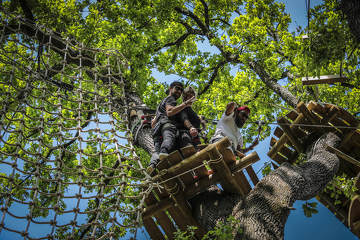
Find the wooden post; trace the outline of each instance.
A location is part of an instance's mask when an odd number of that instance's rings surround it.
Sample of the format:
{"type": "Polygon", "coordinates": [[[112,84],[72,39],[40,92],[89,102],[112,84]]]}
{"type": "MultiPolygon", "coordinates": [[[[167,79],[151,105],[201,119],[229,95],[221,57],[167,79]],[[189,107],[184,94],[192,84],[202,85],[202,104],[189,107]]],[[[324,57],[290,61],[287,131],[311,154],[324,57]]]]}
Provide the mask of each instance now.
{"type": "Polygon", "coordinates": [[[348,224],[350,228],[351,231],[359,237],[360,235],[360,196],[358,195],[356,195],[352,200],[349,208],[348,215],[348,224]]]}
{"type": "MultiPolygon", "coordinates": [[[[154,213],[154,217],[159,225],[161,226],[168,239],[174,239],[174,233],[176,230],[175,225],[174,227],[173,223],[166,213],[163,211],[158,211],[154,213]]],[[[157,203],[157,199],[155,197],[153,193],[150,193],[146,199],[145,198],[145,203],[148,205],[156,204],[157,203]]],[[[148,220],[153,218],[144,218],[144,214],[142,219],[147,221],[148,220]]]]}
{"type": "Polygon", "coordinates": [[[215,170],[217,174],[220,174],[221,178],[220,182],[225,191],[238,193],[242,195],[243,196],[245,196],[245,194],[239,186],[233,177],[231,171],[228,166],[227,166],[223,160],[222,156],[219,152],[217,148],[213,146],[207,150],[208,153],[210,157],[210,159],[209,163],[211,168],[215,170]]]}
{"type": "Polygon", "coordinates": [[[254,185],[255,186],[259,181],[259,180],[253,168],[251,167],[253,166],[248,166],[246,169],[247,172],[250,178],[254,185]]]}
{"type": "Polygon", "coordinates": [[[202,238],[206,233],[205,230],[201,227],[193,217],[191,211],[185,198],[184,193],[180,188],[178,183],[176,179],[171,179],[170,181],[168,177],[164,184],[166,190],[173,199],[175,203],[175,206],[179,209],[181,213],[184,217],[185,222],[189,225],[198,227],[197,228],[196,232],[195,230],[195,234],[198,238],[202,238]]]}
{"type": "Polygon", "coordinates": [[[332,84],[338,82],[345,82],[349,79],[348,78],[340,75],[322,75],[324,76],[314,77],[303,77],[302,80],[303,85],[307,85],[322,84],[332,84]]]}
{"type": "Polygon", "coordinates": [[[171,198],[167,198],[160,201],[161,202],[156,202],[156,203],[146,207],[143,213],[143,219],[145,219],[149,218],[155,214],[159,212],[167,210],[172,205],[174,204],[173,200],[171,198]]]}
{"type": "Polygon", "coordinates": [[[162,240],[166,238],[164,236],[152,218],[147,218],[149,219],[143,219],[143,222],[145,227],[151,238],[151,239],[158,240],[162,240]]]}
{"type": "Polygon", "coordinates": [[[280,118],[278,121],[279,125],[280,125],[290,141],[294,146],[296,150],[300,153],[303,152],[303,148],[304,149],[302,145],[298,139],[293,133],[289,125],[287,125],[291,123],[284,118],[280,118]]]}
{"type": "Polygon", "coordinates": [[[260,159],[256,151],[252,152],[241,159],[236,161],[235,163],[229,165],[231,172],[235,172],[236,171],[241,170],[251,165],[256,162],[260,159]]]}
{"type": "Polygon", "coordinates": [[[352,137],[356,132],[356,130],[353,130],[346,134],[341,143],[340,148],[348,151],[350,150],[350,145],[348,144],[350,141],[352,137]]]}
{"type": "Polygon", "coordinates": [[[327,150],[335,154],[339,157],[340,157],[345,160],[358,167],[360,167],[360,162],[357,160],[335,148],[328,145],[327,144],[326,150],[327,150]]]}
{"type": "MultiPolygon", "coordinates": [[[[284,133],[268,153],[268,156],[273,159],[278,151],[282,146],[282,145],[286,143],[288,139],[286,135],[284,133]]],[[[293,124],[298,124],[304,117],[303,113],[299,114],[297,118],[294,120],[293,124]]],[[[290,130],[292,127],[291,125],[290,130]]]]}
{"type": "Polygon", "coordinates": [[[319,124],[320,122],[320,118],[315,115],[311,113],[304,103],[305,102],[300,102],[297,106],[297,108],[308,120],[312,122],[312,124],[319,124]]]}

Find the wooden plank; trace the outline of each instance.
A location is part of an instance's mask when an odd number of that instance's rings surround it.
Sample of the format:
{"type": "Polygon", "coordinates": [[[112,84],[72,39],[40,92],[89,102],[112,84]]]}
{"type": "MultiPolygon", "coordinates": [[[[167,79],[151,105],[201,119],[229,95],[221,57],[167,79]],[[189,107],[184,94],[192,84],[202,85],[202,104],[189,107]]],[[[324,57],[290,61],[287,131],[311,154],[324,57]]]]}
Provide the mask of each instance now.
{"type": "Polygon", "coordinates": [[[220,174],[214,173],[213,174],[206,177],[202,178],[195,184],[188,186],[185,193],[186,194],[186,198],[188,199],[192,198],[198,194],[206,190],[209,186],[214,185],[220,181],[220,174]]]}
{"type": "Polygon", "coordinates": [[[236,161],[235,163],[229,164],[229,166],[232,172],[240,170],[245,168],[251,165],[256,162],[260,159],[256,151],[255,151],[236,161]]]}
{"type": "Polygon", "coordinates": [[[278,141],[276,139],[272,137],[270,141],[270,146],[272,146],[278,141]]]}
{"type": "Polygon", "coordinates": [[[176,207],[173,207],[173,206],[169,208],[168,211],[169,214],[176,224],[180,229],[180,230],[185,231],[187,230],[188,223],[187,220],[184,215],[182,215],[180,210],[176,207]]]}
{"type": "Polygon", "coordinates": [[[277,127],[274,132],[274,135],[279,138],[283,135],[284,132],[283,131],[280,127],[277,127]]]}
{"type": "MultiPolygon", "coordinates": [[[[196,181],[195,177],[201,175],[202,171],[204,171],[205,170],[197,169],[192,173],[188,173],[181,176],[180,179],[183,183],[186,187],[187,186],[194,183],[196,181]]],[[[180,150],[180,151],[184,159],[185,159],[191,156],[196,153],[196,148],[195,150],[194,146],[188,146],[181,149],[180,150]]]]}
{"type": "Polygon", "coordinates": [[[157,202],[151,205],[148,205],[145,209],[142,215],[143,219],[149,218],[153,216],[154,214],[158,212],[165,211],[174,204],[173,200],[170,198],[166,198],[164,199],[163,199],[159,202],[157,202]]]}
{"type": "Polygon", "coordinates": [[[351,201],[348,213],[348,224],[351,231],[359,237],[360,235],[360,196],[358,195],[356,195],[351,201]]]}
{"type": "Polygon", "coordinates": [[[185,159],[196,153],[196,151],[194,147],[195,146],[187,146],[185,147],[180,149],[181,154],[182,154],[184,159],[185,159]]]}
{"type": "Polygon", "coordinates": [[[169,239],[173,239],[175,238],[174,233],[177,231],[172,221],[169,217],[165,212],[159,212],[155,214],[157,221],[160,225],[163,230],[168,238],[169,239]]]}
{"type": "MultiPolygon", "coordinates": [[[[163,211],[156,211],[154,214],[154,216],[156,220],[163,230],[168,238],[170,239],[174,239],[174,233],[176,230],[176,229],[171,220],[163,211]]],[[[156,204],[158,202],[153,193],[150,193],[145,201],[145,202],[148,206],[156,204]]],[[[143,216],[143,220],[145,217],[146,216],[143,216]]]]}
{"type": "Polygon", "coordinates": [[[198,146],[197,144],[197,149],[200,150],[204,149],[205,148],[209,145],[207,144],[199,144],[198,146]]]}
{"type": "Polygon", "coordinates": [[[285,156],[288,159],[290,159],[294,157],[296,153],[296,152],[292,150],[285,145],[283,145],[283,146],[278,152],[285,156]]]}
{"type": "Polygon", "coordinates": [[[300,153],[303,152],[304,148],[302,144],[297,137],[293,132],[293,128],[292,130],[289,125],[286,124],[290,124],[290,122],[284,118],[280,118],[279,120],[278,118],[278,122],[282,128],[288,138],[294,146],[296,150],[300,153]]]}
{"type": "Polygon", "coordinates": [[[309,121],[313,124],[319,124],[321,119],[316,115],[311,112],[306,106],[305,103],[301,101],[297,106],[298,111],[302,113],[308,121],[309,121]]]}
{"type": "MultiPolygon", "coordinates": [[[[287,136],[285,134],[283,135],[282,135],[275,145],[271,148],[269,152],[267,153],[269,157],[275,160],[274,158],[277,153],[277,152],[288,140],[287,136]]],[[[300,122],[304,117],[304,115],[303,114],[299,114],[299,116],[295,119],[293,123],[296,124],[300,122]]],[[[291,130],[291,127],[290,128],[291,130]]]]}
{"type": "Polygon", "coordinates": [[[344,82],[348,81],[348,78],[344,76],[336,75],[322,75],[324,76],[308,77],[302,77],[302,81],[303,85],[307,85],[322,84],[331,84],[339,82],[344,82]]]}
{"type": "Polygon", "coordinates": [[[147,218],[149,219],[143,219],[143,223],[145,227],[146,230],[150,236],[151,239],[158,240],[162,240],[166,238],[164,236],[152,218],[147,218]]]}
{"type": "Polygon", "coordinates": [[[245,194],[248,194],[251,190],[251,186],[248,181],[244,173],[242,172],[244,171],[239,171],[235,173],[234,172],[234,177],[239,185],[243,190],[245,194]]]}
{"type": "Polygon", "coordinates": [[[285,162],[287,162],[288,159],[282,156],[278,153],[276,153],[275,156],[274,155],[272,159],[280,165],[285,162]]]}
{"type": "Polygon", "coordinates": [[[166,160],[167,160],[167,161],[169,165],[169,167],[170,167],[182,161],[183,159],[179,151],[175,151],[171,153],[170,153],[166,160]]]}
{"type": "Polygon", "coordinates": [[[212,148],[208,149],[208,153],[210,158],[209,163],[211,167],[211,168],[215,170],[217,174],[220,174],[220,181],[222,186],[225,191],[229,192],[238,193],[242,195],[242,196],[246,196],[244,192],[233,177],[231,171],[224,161],[224,160],[218,149],[214,146],[212,148]]]}
{"type": "Polygon", "coordinates": [[[339,157],[345,160],[358,167],[360,167],[360,162],[357,160],[346,154],[335,148],[328,145],[327,145],[326,149],[331,152],[336,154],[339,157]]]}
{"type": "Polygon", "coordinates": [[[253,168],[251,167],[253,166],[250,166],[246,168],[246,170],[250,178],[254,185],[255,186],[259,181],[259,180],[253,168]]]}
{"type": "Polygon", "coordinates": [[[329,110],[326,115],[324,113],[323,115],[323,119],[321,120],[321,124],[328,124],[328,122],[335,118],[340,112],[338,107],[336,106],[332,106],[329,110]]]}
{"type": "MultiPolygon", "coordinates": [[[[299,139],[303,139],[303,138],[307,137],[307,133],[302,129],[312,130],[312,129],[306,126],[300,126],[294,125],[296,126],[292,126],[291,130],[295,136],[299,139]]],[[[298,124],[306,124],[310,125],[310,123],[303,121],[298,124]]],[[[290,127],[289,125],[288,127],[290,127]]]]}
{"type": "Polygon", "coordinates": [[[344,109],[342,108],[340,108],[341,113],[339,117],[340,117],[345,121],[351,126],[355,127],[359,126],[360,122],[359,120],[354,117],[354,116],[344,109]]]}
{"type": "Polygon", "coordinates": [[[201,239],[206,233],[206,232],[200,224],[195,220],[189,207],[189,205],[186,200],[184,194],[180,193],[179,193],[174,196],[173,197],[176,203],[177,207],[184,216],[184,217],[186,220],[188,225],[197,227],[197,229],[195,231],[195,236],[199,239],[201,239]]]}
{"type": "Polygon", "coordinates": [[[293,121],[297,118],[298,114],[295,110],[294,110],[290,111],[290,112],[286,114],[286,118],[287,117],[293,121]]]}
{"type": "Polygon", "coordinates": [[[203,161],[209,159],[208,155],[207,150],[208,149],[214,145],[218,147],[219,149],[228,147],[231,144],[227,137],[226,137],[213,144],[210,144],[209,146],[184,160],[173,166],[168,169],[167,170],[166,174],[163,176],[164,180],[177,175],[189,169],[192,169],[200,165],[203,161]]]}
{"type": "Polygon", "coordinates": [[[222,155],[225,162],[225,163],[229,164],[234,162],[235,160],[236,162],[236,158],[232,151],[233,150],[231,150],[227,147],[221,147],[223,148],[218,148],[219,151],[222,155]]]}

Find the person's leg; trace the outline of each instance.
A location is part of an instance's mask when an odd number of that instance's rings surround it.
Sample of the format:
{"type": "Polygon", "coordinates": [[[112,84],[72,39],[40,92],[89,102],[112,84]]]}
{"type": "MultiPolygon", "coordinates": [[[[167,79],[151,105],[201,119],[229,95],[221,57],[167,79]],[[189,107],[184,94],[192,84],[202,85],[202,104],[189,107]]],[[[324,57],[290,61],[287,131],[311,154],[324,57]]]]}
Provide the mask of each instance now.
{"type": "Polygon", "coordinates": [[[192,138],[188,130],[179,130],[179,142],[178,147],[179,149],[187,146],[193,145],[192,142],[192,138]]]}
{"type": "Polygon", "coordinates": [[[150,164],[151,166],[151,163],[154,167],[158,164],[159,160],[159,155],[161,143],[162,143],[161,138],[160,136],[157,136],[153,138],[154,142],[155,152],[153,152],[151,157],[150,164]]]}
{"type": "Polygon", "coordinates": [[[175,144],[177,128],[172,124],[168,124],[168,123],[164,125],[162,129],[162,136],[163,140],[161,144],[159,153],[161,154],[162,153],[169,154],[170,152],[173,148],[175,144]]]}

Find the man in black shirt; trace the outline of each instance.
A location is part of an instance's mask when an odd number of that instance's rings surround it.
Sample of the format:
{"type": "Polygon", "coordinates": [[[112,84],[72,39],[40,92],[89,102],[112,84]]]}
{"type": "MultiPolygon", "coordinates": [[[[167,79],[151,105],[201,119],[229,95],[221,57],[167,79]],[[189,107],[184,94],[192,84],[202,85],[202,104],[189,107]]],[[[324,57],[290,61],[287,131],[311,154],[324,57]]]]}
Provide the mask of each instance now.
{"type": "Polygon", "coordinates": [[[176,126],[179,121],[179,113],[185,108],[192,105],[195,98],[191,98],[179,105],[177,105],[176,101],[181,95],[183,91],[183,83],[176,81],[170,84],[169,95],[161,101],[156,111],[156,116],[152,123],[152,134],[154,139],[155,149],[157,153],[154,153],[151,158],[150,164],[147,170],[147,172],[151,174],[154,170],[159,160],[168,155],[174,147],[178,130],[176,126]]]}

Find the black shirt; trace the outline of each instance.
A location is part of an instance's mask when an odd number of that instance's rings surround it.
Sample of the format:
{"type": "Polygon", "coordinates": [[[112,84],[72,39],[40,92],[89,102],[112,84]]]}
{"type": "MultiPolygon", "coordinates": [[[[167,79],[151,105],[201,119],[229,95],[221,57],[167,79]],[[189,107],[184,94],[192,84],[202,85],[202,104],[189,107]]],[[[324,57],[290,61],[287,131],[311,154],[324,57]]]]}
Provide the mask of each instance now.
{"type": "Polygon", "coordinates": [[[180,115],[180,120],[179,124],[181,124],[181,128],[186,128],[183,123],[186,119],[190,121],[190,122],[193,126],[194,127],[198,129],[200,128],[200,124],[201,122],[199,117],[194,111],[191,107],[187,107],[179,113],[180,115]]]}
{"type": "Polygon", "coordinates": [[[159,105],[156,112],[156,116],[157,120],[164,119],[168,119],[173,122],[175,123],[177,118],[178,118],[178,114],[174,115],[175,116],[168,117],[166,113],[166,105],[174,106],[178,105],[177,104],[175,97],[171,96],[168,96],[162,100],[159,105]]]}

